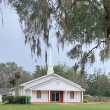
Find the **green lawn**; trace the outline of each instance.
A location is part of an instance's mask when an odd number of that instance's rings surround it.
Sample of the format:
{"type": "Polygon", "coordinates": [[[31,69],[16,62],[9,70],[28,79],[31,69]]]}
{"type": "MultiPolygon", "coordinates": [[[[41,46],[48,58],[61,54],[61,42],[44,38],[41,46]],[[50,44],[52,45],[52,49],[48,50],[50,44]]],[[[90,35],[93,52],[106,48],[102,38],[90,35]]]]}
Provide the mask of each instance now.
{"type": "Polygon", "coordinates": [[[8,105],[7,103],[6,105],[1,103],[0,104],[0,110],[110,110],[110,103],[95,103],[81,104],[36,104],[24,105],[20,105],[16,104],[18,105],[10,104],[8,105]]]}

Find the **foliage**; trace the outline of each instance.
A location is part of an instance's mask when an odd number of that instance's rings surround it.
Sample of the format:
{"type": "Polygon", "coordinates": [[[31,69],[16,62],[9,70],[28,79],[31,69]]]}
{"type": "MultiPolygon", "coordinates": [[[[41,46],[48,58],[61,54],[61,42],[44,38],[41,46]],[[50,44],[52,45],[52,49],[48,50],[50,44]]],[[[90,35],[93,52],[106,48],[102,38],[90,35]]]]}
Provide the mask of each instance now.
{"type": "Polygon", "coordinates": [[[6,102],[6,103],[26,104],[27,101],[27,104],[30,104],[30,97],[29,96],[3,96],[3,98],[2,98],[2,102],[6,102]],[[26,101],[26,100],[28,100],[26,101]]]}
{"type": "Polygon", "coordinates": [[[106,74],[102,73],[103,72],[99,69],[100,70],[96,70],[95,69],[94,74],[90,74],[88,77],[87,82],[86,93],[91,95],[98,96],[109,96],[110,94],[109,90],[110,92],[110,79],[106,74]]]}
{"type": "Polygon", "coordinates": [[[41,65],[41,67],[38,65],[37,64],[35,71],[32,76],[34,77],[32,78],[37,78],[47,74],[47,67],[44,66],[43,68],[41,65]]]}
{"type": "Polygon", "coordinates": [[[83,100],[83,103],[88,103],[88,100],[83,100]]]}
{"type": "Polygon", "coordinates": [[[3,96],[2,98],[2,102],[6,102],[13,103],[14,99],[14,97],[12,96],[3,96]]]}
{"type": "Polygon", "coordinates": [[[50,27],[49,27],[48,23],[49,23],[48,19],[50,18],[50,11],[52,10],[49,10],[48,3],[46,0],[36,0],[38,1],[30,0],[8,0],[9,4],[11,4],[17,12],[19,16],[21,25],[22,25],[22,28],[25,35],[25,43],[31,43],[31,49],[32,53],[39,55],[37,56],[41,55],[41,49],[40,42],[41,44],[41,39],[42,37],[44,39],[44,43],[48,46],[49,46],[49,40],[48,42],[49,36],[49,32],[48,32],[50,27]],[[37,52],[36,50],[37,47],[37,52]]]}
{"type": "MultiPolygon", "coordinates": [[[[99,48],[100,50],[99,57],[100,55],[101,61],[103,61],[110,58],[109,52],[110,48],[109,44],[110,40],[109,41],[110,31],[110,0],[50,0],[36,0],[38,1],[32,0],[8,0],[8,3],[15,9],[19,16],[23,31],[25,35],[25,41],[26,43],[30,43],[32,53],[38,54],[36,55],[41,55],[41,40],[43,39],[44,43],[45,41],[46,46],[49,46],[49,31],[50,33],[53,28],[54,30],[58,39],[58,45],[61,44],[63,48],[66,41],[73,45],[73,49],[68,53],[68,56],[73,59],[79,59],[78,64],[77,62],[77,67],[81,67],[81,74],[83,74],[85,69],[86,64],[93,64],[95,61],[95,54],[94,49],[95,49],[99,48]],[[93,43],[96,45],[93,47],[88,51],[88,48],[87,50],[83,50],[83,46],[88,46],[93,43]]],[[[47,57],[47,52],[45,54],[47,57]]]]}
{"type": "MultiPolygon", "coordinates": [[[[67,65],[63,64],[64,65],[59,64],[57,65],[56,65],[52,68],[54,68],[54,73],[59,75],[76,83],[80,85],[84,88],[85,88],[86,92],[85,90],[85,94],[89,94],[95,96],[110,96],[110,77],[107,75],[102,71],[100,70],[102,69],[94,70],[94,73],[93,74],[87,73],[89,74],[85,73],[82,77],[80,71],[75,73],[74,68],[72,67],[68,67],[67,65]]],[[[47,74],[47,68],[45,67],[35,66],[37,67],[35,72],[34,72],[32,76],[33,76],[33,79],[40,77],[47,74]]]]}
{"type": "MultiPolygon", "coordinates": [[[[74,67],[69,67],[65,64],[62,65],[60,64],[53,66],[54,70],[54,74],[55,73],[59,75],[76,83],[80,85],[84,88],[86,89],[85,94],[89,94],[95,96],[110,96],[110,78],[108,73],[108,75],[104,73],[104,72],[100,70],[102,69],[95,70],[92,74],[88,73],[85,73],[82,77],[80,71],[75,72],[74,69],[74,67]]],[[[13,75],[13,74],[18,66],[15,66],[15,63],[13,66],[7,66],[7,64],[0,64],[0,87],[11,87],[13,86],[9,84],[10,79],[13,75]]],[[[47,68],[46,66],[42,67],[41,68],[38,64],[36,67],[35,73],[34,71],[32,75],[28,72],[27,72],[22,69],[21,69],[20,73],[21,72],[20,84],[24,83],[32,79],[34,79],[42,76],[47,74],[47,68]]],[[[10,63],[10,65],[14,64],[12,63],[10,63]]]]}
{"type": "Polygon", "coordinates": [[[28,81],[32,79],[31,74],[23,69],[22,67],[18,67],[16,63],[12,62],[9,62],[5,64],[3,63],[0,64],[0,87],[4,87],[2,88],[8,87],[12,87],[13,85],[9,83],[12,78],[13,80],[14,74],[15,72],[19,71],[21,73],[21,77],[19,83],[20,81],[20,84],[28,81]]]}

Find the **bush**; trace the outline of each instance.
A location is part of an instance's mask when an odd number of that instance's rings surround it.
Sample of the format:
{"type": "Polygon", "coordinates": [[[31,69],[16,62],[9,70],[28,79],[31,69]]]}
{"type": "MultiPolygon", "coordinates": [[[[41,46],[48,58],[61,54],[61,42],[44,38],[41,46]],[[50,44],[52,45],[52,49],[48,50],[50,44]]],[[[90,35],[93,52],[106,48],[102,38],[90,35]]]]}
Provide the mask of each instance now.
{"type": "Polygon", "coordinates": [[[19,104],[30,104],[30,97],[28,96],[3,96],[2,98],[2,102],[12,103],[19,104]]]}
{"type": "Polygon", "coordinates": [[[13,103],[14,97],[12,96],[3,96],[2,98],[2,102],[8,102],[13,103]]]}
{"type": "Polygon", "coordinates": [[[83,103],[88,103],[88,100],[83,100],[83,103]]]}

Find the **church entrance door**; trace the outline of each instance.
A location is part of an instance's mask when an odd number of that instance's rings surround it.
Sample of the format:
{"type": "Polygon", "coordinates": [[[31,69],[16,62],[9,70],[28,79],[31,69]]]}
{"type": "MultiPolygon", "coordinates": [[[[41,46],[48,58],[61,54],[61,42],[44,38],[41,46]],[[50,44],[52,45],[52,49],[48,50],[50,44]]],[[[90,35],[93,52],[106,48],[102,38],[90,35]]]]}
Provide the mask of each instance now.
{"type": "Polygon", "coordinates": [[[60,100],[60,92],[51,92],[51,102],[59,102],[60,100]]]}

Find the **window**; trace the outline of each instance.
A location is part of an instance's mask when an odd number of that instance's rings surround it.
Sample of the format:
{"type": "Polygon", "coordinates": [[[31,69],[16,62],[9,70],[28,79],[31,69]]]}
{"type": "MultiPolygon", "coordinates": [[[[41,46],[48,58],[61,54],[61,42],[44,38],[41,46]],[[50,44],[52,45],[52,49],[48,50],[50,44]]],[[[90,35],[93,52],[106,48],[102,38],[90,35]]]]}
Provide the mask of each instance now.
{"type": "Polygon", "coordinates": [[[41,91],[37,91],[37,98],[41,98],[41,91]]]}
{"type": "Polygon", "coordinates": [[[74,91],[71,91],[70,94],[70,98],[73,99],[74,99],[74,91]]]}

